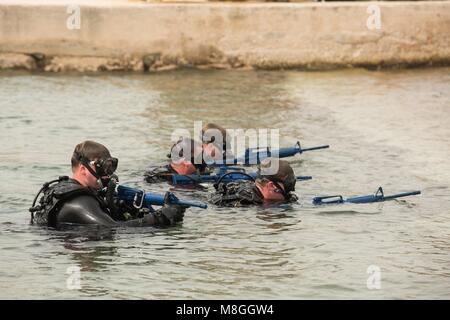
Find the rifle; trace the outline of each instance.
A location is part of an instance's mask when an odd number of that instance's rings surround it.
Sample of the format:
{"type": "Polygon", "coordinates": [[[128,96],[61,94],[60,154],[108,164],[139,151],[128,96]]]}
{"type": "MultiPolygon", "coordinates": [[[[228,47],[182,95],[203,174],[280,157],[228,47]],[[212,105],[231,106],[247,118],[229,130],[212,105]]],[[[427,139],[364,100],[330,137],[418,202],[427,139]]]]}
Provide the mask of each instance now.
{"type": "Polygon", "coordinates": [[[385,196],[382,187],[379,187],[374,195],[369,195],[352,197],[345,199],[340,195],[317,197],[313,197],[313,204],[316,205],[331,204],[354,203],[368,203],[388,201],[402,197],[417,195],[421,194],[421,191],[417,191],[407,192],[396,194],[388,196],[385,196]]]}
{"type": "MultiPolygon", "coordinates": [[[[182,175],[172,174],[172,184],[175,185],[200,184],[201,183],[213,183],[226,182],[226,183],[239,180],[256,180],[259,176],[257,172],[247,173],[245,169],[240,167],[232,167],[222,166],[217,173],[208,174],[204,175],[182,175]]],[[[310,176],[296,176],[297,180],[300,181],[309,180],[313,178],[310,176]]]]}
{"type": "MultiPolygon", "coordinates": [[[[147,192],[143,190],[138,189],[122,185],[117,186],[117,192],[116,197],[120,200],[124,201],[128,205],[132,206],[137,209],[146,208],[152,209],[151,208],[152,205],[163,206],[165,202],[165,195],[163,195],[147,192]]],[[[196,207],[206,209],[208,204],[198,201],[184,200],[180,199],[170,192],[169,195],[169,203],[183,206],[188,207],[196,207]]]]}
{"type": "Polygon", "coordinates": [[[289,147],[281,148],[277,150],[271,150],[269,147],[265,148],[247,148],[243,157],[233,159],[232,163],[228,162],[226,159],[222,160],[217,160],[211,165],[220,166],[224,166],[240,164],[247,165],[260,164],[262,160],[271,157],[280,158],[284,158],[293,156],[297,154],[301,154],[304,152],[323,149],[329,148],[329,145],[323,145],[314,147],[304,148],[301,147],[300,140],[293,147],[289,147]]]}

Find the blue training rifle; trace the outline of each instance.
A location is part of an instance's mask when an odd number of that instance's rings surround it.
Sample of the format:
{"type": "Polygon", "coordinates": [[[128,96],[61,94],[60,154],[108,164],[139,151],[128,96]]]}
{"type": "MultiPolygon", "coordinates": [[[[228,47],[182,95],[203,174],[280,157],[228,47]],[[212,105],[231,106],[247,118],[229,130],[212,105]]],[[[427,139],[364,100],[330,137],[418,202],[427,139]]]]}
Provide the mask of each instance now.
{"type": "Polygon", "coordinates": [[[386,201],[408,196],[417,195],[421,194],[421,191],[417,191],[407,192],[386,196],[384,194],[382,187],[379,187],[375,194],[363,196],[352,197],[345,199],[340,195],[331,196],[315,197],[313,199],[313,204],[316,205],[330,204],[353,203],[369,203],[386,201]]]}
{"type": "Polygon", "coordinates": [[[247,148],[243,157],[233,159],[229,160],[216,160],[213,165],[219,166],[240,164],[247,165],[260,164],[262,160],[270,157],[279,158],[284,158],[293,156],[304,152],[316,150],[329,148],[329,145],[324,145],[313,147],[306,148],[302,148],[298,140],[294,147],[289,147],[281,148],[277,150],[271,150],[269,147],[265,148],[247,148]]]}
{"type": "MultiPolygon", "coordinates": [[[[222,182],[226,183],[239,180],[256,180],[259,176],[257,172],[247,173],[244,168],[234,167],[220,167],[218,173],[215,173],[203,175],[182,175],[172,174],[172,185],[183,185],[205,183],[215,183],[222,182]]],[[[313,178],[310,176],[296,176],[297,180],[309,180],[313,178]]]]}
{"type": "MultiPolygon", "coordinates": [[[[151,209],[151,205],[163,206],[165,202],[165,195],[156,194],[133,188],[127,186],[119,185],[117,188],[117,198],[134,207],[138,209],[145,208],[151,209]]],[[[176,197],[174,193],[169,193],[169,201],[171,204],[175,204],[188,207],[196,207],[206,209],[208,204],[198,201],[183,200],[176,197]]]]}

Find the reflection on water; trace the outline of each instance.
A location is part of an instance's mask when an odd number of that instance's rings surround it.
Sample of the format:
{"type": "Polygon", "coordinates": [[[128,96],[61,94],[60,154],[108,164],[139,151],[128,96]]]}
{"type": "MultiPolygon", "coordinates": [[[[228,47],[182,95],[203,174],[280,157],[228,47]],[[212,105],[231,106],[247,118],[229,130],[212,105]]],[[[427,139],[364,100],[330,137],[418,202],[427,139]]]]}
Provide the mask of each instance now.
{"type": "Polygon", "coordinates": [[[447,214],[449,210],[450,152],[450,68],[433,69],[372,72],[357,70],[326,72],[245,72],[185,71],[146,75],[120,73],[87,75],[0,73],[0,203],[0,298],[116,298],[120,299],[231,298],[449,298],[450,229],[447,214]],[[164,230],[149,228],[52,231],[29,225],[28,207],[42,183],[69,172],[70,155],[75,145],[86,138],[104,143],[119,160],[120,182],[155,192],[173,191],[180,197],[205,200],[213,188],[173,188],[164,184],[148,186],[142,181],[142,173],[148,165],[163,162],[171,144],[170,135],[175,128],[193,129],[193,121],[218,122],[229,128],[257,128],[280,129],[280,146],[292,146],[299,138],[305,147],[330,143],[331,149],[307,153],[290,159],[297,175],[311,175],[314,179],[297,183],[300,202],[279,207],[189,209],[183,226],[164,230]],[[387,194],[420,189],[421,196],[383,203],[361,205],[349,204],[315,208],[311,203],[313,196],[339,193],[346,197],[371,193],[382,185],[387,194]],[[367,290],[367,267],[378,265],[382,273],[382,290],[367,290]],[[80,267],[82,290],[67,289],[67,267],[80,267]]]}

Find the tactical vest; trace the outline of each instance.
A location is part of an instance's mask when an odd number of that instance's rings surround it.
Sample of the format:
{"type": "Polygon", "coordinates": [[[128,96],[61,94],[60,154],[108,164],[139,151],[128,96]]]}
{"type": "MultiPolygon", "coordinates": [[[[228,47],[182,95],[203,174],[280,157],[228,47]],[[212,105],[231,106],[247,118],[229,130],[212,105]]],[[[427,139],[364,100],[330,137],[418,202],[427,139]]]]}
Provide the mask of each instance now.
{"type": "MultiPolygon", "coordinates": [[[[216,188],[216,193],[210,197],[210,202],[216,205],[221,206],[225,206],[236,207],[252,205],[260,205],[264,203],[264,199],[261,193],[253,181],[240,180],[240,181],[225,183],[220,183],[216,188]]],[[[293,193],[289,193],[289,198],[285,201],[290,202],[294,202],[298,200],[297,196],[293,193]]]]}
{"type": "Polygon", "coordinates": [[[39,205],[35,207],[34,214],[32,214],[32,223],[34,223],[51,227],[56,227],[57,215],[65,202],[79,195],[91,195],[97,199],[102,207],[105,206],[104,202],[95,194],[93,190],[79,184],[76,180],[70,179],[67,177],[61,177],[57,183],[53,185],[45,184],[42,190],[44,193],[39,201],[39,205]]]}
{"type": "Polygon", "coordinates": [[[263,204],[263,198],[261,194],[255,185],[254,181],[244,181],[243,180],[239,181],[226,183],[220,183],[216,188],[216,193],[209,200],[214,204],[220,206],[234,206],[232,207],[259,204],[263,204]]]}
{"type": "MultiPolygon", "coordinates": [[[[168,182],[172,182],[172,176],[175,175],[179,175],[170,165],[164,165],[162,166],[149,168],[144,174],[144,180],[148,183],[168,182]]],[[[197,170],[196,175],[204,174],[206,169],[206,166],[197,166],[197,170]]]]}
{"type": "Polygon", "coordinates": [[[171,181],[172,179],[172,174],[176,174],[170,166],[171,165],[163,165],[165,166],[161,166],[152,168],[145,172],[144,177],[145,181],[149,183],[154,183],[167,181],[171,181]]]}

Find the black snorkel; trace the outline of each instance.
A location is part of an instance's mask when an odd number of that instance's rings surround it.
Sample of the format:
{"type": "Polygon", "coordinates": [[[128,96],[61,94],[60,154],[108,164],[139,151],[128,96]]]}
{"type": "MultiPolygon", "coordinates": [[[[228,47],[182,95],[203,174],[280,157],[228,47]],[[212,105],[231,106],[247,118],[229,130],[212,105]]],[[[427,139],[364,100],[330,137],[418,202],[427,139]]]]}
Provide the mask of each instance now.
{"type": "MultiPolygon", "coordinates": [[[[208,140],[204,140],[204,144],[209,145],[207,144],[211,144],[214,146],[219,150],[220,154],[220,159],[209,159],[212,157],[208,155],[206,157],[205,154],[204,149],[202,153],[203,155],[203,163],[206,167],[209,166],[219,165],[220,166],[225,166],[227,163],[227,159],[232,159],[234,164],[236,163],[235,160],[234,156],[230,150],[231,148],[226,140],[223,141],[222,145],[220,145],[220,142],[216,142],[216,140],[215,136],[213,136],[208,140]],[[205,158],[209,160],[210,160],[210,161],[206,161],[204,160],[205,158]]],[[[216,155],[212,155],[213,158],[216,155]]]]}
{"type": "Polygon", "coordinates": [[[101,190],[107,187],[113,176],[118,177],[113,174],[117,168],[118,164],[118,159],[113,157],[103,158],[94,161],[90,161],[82,156],[79,159],[80,163],[96,178],[101,190]],[[92,162],[96,169],[95,171],[91,166],[92,162]]]}
{"type": "Polygon", "coordinates": [[[120,179],[113,173],[117,170],[118,162],[118,158],[109,157],[101,158],[94,161],[87,158],[79,154],[78,159],[81,165],[82,165],[88,170],[90,174],[96,178],[99,185],[98,193],[102,194],[106,202],[110,215],[114,220],[118,220],[123,218],[120,212],[120,208],[116,198],[116,188],[120,179]],[[90,166],[94,164],[95,170],[90,166]]]}

